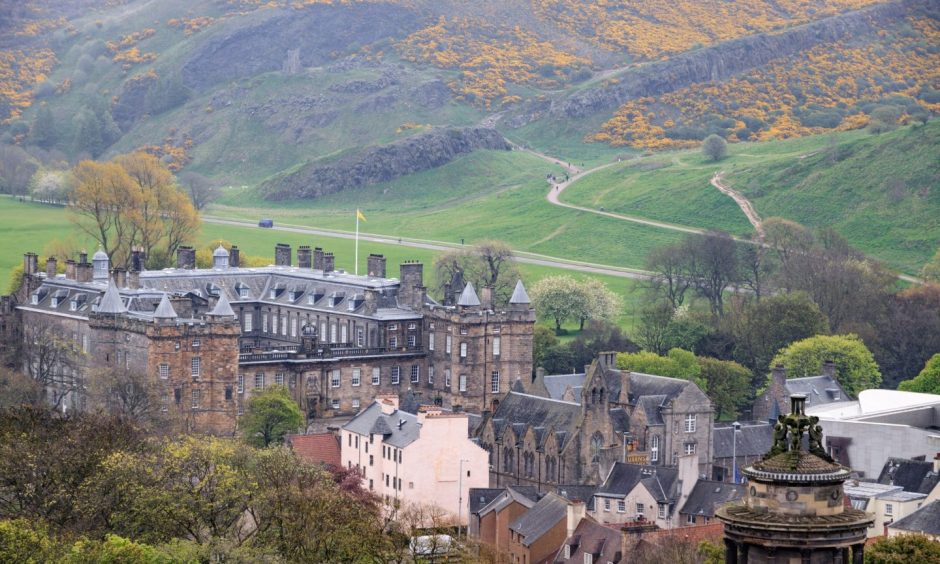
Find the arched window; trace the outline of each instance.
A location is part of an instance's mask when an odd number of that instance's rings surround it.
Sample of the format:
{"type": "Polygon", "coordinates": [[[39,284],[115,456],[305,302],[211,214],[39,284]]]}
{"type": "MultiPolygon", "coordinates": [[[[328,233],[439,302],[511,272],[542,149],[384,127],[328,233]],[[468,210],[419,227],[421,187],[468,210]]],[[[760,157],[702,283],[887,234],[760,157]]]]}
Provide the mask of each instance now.
{"type": "Polygon", "coordinates": [[[598,432],[597,432],[592,436],[590,445],[591,449],[591,462],[595,463],[599,462],[600,458],[601,451],[604,445],[604,440],[602,435],[598,432]]]}
{"type": "Polygon", "coordinates": [[[512,446],[504,448],[504,471],[510,473],[514,473],[515,467],[514,454],[514,450],[512,446]]]}
{"type": "Polygon", "coordinates": [[[652,435],[650,442],[650,462],[658,462],[659,458],[660,442],[660,437],[657,435],[652,435]]]}
{"type": "Polygon", "coordinates": [[[597,403],[597,390],[596,388],[592,388],[591,395],[591,403],[592,405],[597,403]]]}
{"type": "Polygon", "coordinates": [[[604,388],[601,388],[599,394],[599,401],[603,407],[603,405],[605,400],[604,395],[605,397],[605,392],[604,388]]]}

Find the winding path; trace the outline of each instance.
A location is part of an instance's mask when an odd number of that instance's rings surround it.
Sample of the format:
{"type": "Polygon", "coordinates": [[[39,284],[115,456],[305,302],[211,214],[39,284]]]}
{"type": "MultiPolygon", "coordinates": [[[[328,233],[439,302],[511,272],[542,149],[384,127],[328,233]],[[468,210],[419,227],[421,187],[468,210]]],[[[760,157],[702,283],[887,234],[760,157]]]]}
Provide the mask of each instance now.
{"type": "Polygon", "coordinates": [[[745,215],[753,227],[758,235],[759,241],[763,243],[765,235],[761,220],[752,203],[739,192],[722,183],[722,176],[725,171],[717,171],[710,181],[711,185],[734,200],[745,215]]]}

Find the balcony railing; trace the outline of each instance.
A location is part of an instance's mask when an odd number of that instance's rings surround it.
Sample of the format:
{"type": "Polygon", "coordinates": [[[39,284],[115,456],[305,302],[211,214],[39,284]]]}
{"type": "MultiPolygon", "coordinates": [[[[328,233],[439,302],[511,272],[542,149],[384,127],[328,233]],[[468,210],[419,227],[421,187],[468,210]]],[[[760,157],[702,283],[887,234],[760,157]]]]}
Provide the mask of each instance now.
{"type": "Polygon", "coordinates": [[[415,354],[423,352],[423,346],[414,347],[398,347],[394,348],[382,347],[323,347],[306,353],[291,349],[285,350],[274,349],[270,350],[254,350],[250,352],[239,353],[239,362],[264,362],[294,359],[323,359],[374,356],[393,354],[415,354]]]}

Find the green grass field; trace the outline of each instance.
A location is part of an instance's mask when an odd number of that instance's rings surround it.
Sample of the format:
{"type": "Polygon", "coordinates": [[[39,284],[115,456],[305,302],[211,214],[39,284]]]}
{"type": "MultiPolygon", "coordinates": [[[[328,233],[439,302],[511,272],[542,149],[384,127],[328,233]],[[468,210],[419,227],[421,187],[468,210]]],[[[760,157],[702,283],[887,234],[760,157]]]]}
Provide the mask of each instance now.
{"type": "MultiPolygon", "coordinates": [[[[4,293],[13,268],[21,264],[24,252],[39,252],[41,264],[49,251],[50,243],[56,239],[85,241],[87,249],[93,249],[93,245],[83,237],[78,237],[74,228],[67,219],[67,212],[61,207],[19,201],[13,198],[0,197],[0,238],[4,243],[0,248],[0,288],[4,293]]],[[[302,244],[318,246],[335,253],[337,267],[352,271],[354,267],[354,241],[342,238],[304,236],[294,233],[248,227],[204,224],[198,241],[194,242],[199,248],[213,245],[221,239],[237,244],[243,254],[269,257],[273,263],[273,250],[276,243],[289,243],[295,249],[302,244]]],[[[635,324],[643,298],[642,293],[631,280],[619,277],[580,274],[565,270],[534,265],[520,264],[519,269],[528,287],[546,276],[565,274],[581,279],[589,276],[600,280],[624,299],[624,307],[617,321],[619,325],[629,332],[635,324]]],[[[406,260],[421,260],[425,265],[425,281],[429,288],[436,287],[432,263],[437,253],[426,250],[362,241],[360,245],[360,268],[364,269],[368,253],[382,253],[388,258],[389,276],[397,276],[397,265],[406,260]]],[[[570,324],[564,328],[576,334],[576,325],[570,324]]]]}

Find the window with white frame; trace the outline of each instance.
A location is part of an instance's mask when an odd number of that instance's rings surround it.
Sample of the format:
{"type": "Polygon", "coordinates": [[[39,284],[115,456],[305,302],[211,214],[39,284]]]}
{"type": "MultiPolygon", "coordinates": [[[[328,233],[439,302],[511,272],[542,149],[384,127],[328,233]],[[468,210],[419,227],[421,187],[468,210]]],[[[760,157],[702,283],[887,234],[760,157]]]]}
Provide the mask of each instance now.
{"type": "Polygon", "coordinates": [[[420,377],[419,370],[420,372],[419,365],[411,365],[410,381],[415,384],[419,383],[420,377]]]}
{"type": "Polygon", "coordinates": [[[400,366],[395,366],[391,368],[391,382],[394,386],[400,384],[400,366]]]}
{"type": "Polygon", "coordinates": [[[407,338],[408,347],[413,348],[416,346],[416,335],[410,334],[407,338]]]}
{"type": "Polygon", "coordinates": [[[262,373],[255,373],[254,389],[263,389],[265,382],[265,375],[262,373]]]}
{"type": "Polygon", "coordinates": [[[288,314],[285,314],[281,316],[281,335],[287,336],[288,332],[288,314]]]}
{"type": "Polygon", "coordinates": [[[336,369],[331,372],[331,387],[336,388],[340,387],[341,383],[341,374],[340,370],[336,369]]]}
{"type": "Polygon", "coordinates": [[[365,343],[364,334],[364,328],[357,328],[356,333],[356,347],[363,347],[365,343]]]}
{"type": "Polygon", "coordinates": [[[893,504],[889,503],[885,503],[885,515],[888,516],[892,516],[893,514],[893,504]]]}
{"type": "Polygon", "coordinates": [[[664,504],[658,504],[658,518],[661,519],[665,519],[666,517],[666,505],[664,504]]]}
{"type": "Polygon", "coordinates": [[[398,324],[396,323],[391,323],[393,324],[389,324],[388,329],[390,331],[394,331],[398,330],[398,324]]]}
{"type": "Polygon", "coordinates": [[[192,347],[195,348],[199,347],[201,343],[199,338],[195,338],[193,339],[192,340],[192,347]]]}
{"type": "Polygon", "coordinates": [[[645,508],[643,503],[636,503],[636,514],[638,515],[642,515],[644,514],[644,510],[645,508]]]}
{"type": "Polygon", "coordinates": [[[448,334],[448,335],[445,336],[445,353],[449,355],[452,351],[452,336],[448,334]]]}
{"type": "Polygon", "coordinates": [[[501,352],[501,337],[494,337],[492,345],[493,356],[500,356],[501,352]]]}
{"type": "Polygon", "coordinates": [[[251,312],[246,312],[243,317],[244,329],[245,332],[251,332],[253,329],[253,316],[251,312]]]}
{"type": "Polygon", "coordinates": [[[687,414],[685,417],[685,432],[696,432],[696,414],[687,414]]]}
{"type": "Polygon", "coordinates": [[[353,399],[352,402],[352,407],[354,410],[358,410],[360,407],[360,400],[358,399],[353,399]]]}
{"type": "Polygon", "coordinates": [[[379,367],[376,367],[372,368],[372,385],[379,385],[381,380],[380,373],[380,369],[379,367]]]}
{"type": "Polygon", "coordinates": [[[692,525],[696,524],[695,523],[695,517],[693,514],[689,514],[688,516],[687,514],[687,524],[692,525]]]}
{"type": "Polygon", "coordinates": [[[285,382],[285,378],[284,373],[279,372],[275,374],[275,384],[279,386],[283,386],[285,382]]]}
{"type": "Polygon", "coordinates": [[[334,409],[339,409],[340,407],[340,400],[338,399],[332,399],[331,402],[331,408],[334,409]]]}
{"type": "Polygon", "coordinates": [[[433,385],[434,373],[434,366],[432,365],[433,366],[429,366],[428,373],[428,384],[433,385]]]}
{"type": "Polygon", "coordinates": [[[650,442],[650,458],[651,462],[657,462],[659,458],[660,442],[660,437],[657,435],[652,435],[650,442]]]}
{"type": "Polygon", "coordinates": [[[625,513],[625,501],[623,500],[618,500],[617,503],[617,509],[618,513],[625,513]]]}
{"type": "Polygon", "coordinates": [[[191,360],[191,373],[194,378],[200,377],[200,370],[201,366],[200,357],[193,357],[191,360]]]}
{"type": "Polygon", "coordinates": [[[290,324],[291,330],[291,336],[296,338],[297,334],[297,330],[298,320],[296,316],[292,316],[290,324]]]}
{"type": "Polygon", "coordinates": [[[393,335],[394,336],[391,336],[389,340],[389,344],[390,348],[397,348],[398,346],[398,340],[397,336],[393,335]]]}
{"type": "Polygon", "coordinates": [[[450,388],[451,386],[451,369],[449,368],[445,368],[444,379],[444,384],[446,388],[450,388]]]}
{"type": "Polygon", "coordinates": [[[604,501],[604,510],[605,512],[609,512],[611,508],[611,501],[609,498],[605,498],[604,501]]]}
{"type": "Polygon", "coordinates": [[[431,332],[430,334],[429,332],[428,343],[428,347],[429,351],[434,351],[435,349],[435,333],[431,332]]]}
{"type": "Polygon", "coordinates": [[[583,555],[583,563],[586,564],[593,564],[593,554],[586,551],[583,555]]]}
{"type": "Polygon", "coordinates": [[[170,369],[169,364],[165,363],[161,363],[159,366],[159,375],[160,379],[169,379],[169,373],[170,369]]]}
{"type": "Polygon", "coordinates": [[[348,326],[345,322],[340,325],[340,343],[348,343],[348,326]]]}
{"type": "Polygon", "coordinates": [[[268,330],[268,314],[266,313],[262,313],[262,332],[267,334],[268,330]]]}
{"type": "Polygon", "coordinates": [[[496,394],[500,393],[500,375],[498,370],[494,370],[491,374],[491,393],[496,394]]]}
{"type": "Polygon", "coordinates": [[[407,326],[407,329],[410,330],[415,330],[416,328],[416,323],[414,322],[409,322],[407,326]]]}
{"type": "Polygon", "coordinates": [[[276,335],[277,333],[278,335],[279,321],[279,317],[277,313],[273,313],[272,318],[271,333],[276,335]]]}
{"type": "Polygon", "coordinates": [[[196,409],[200,407],[201,397],[201,389],[192,389],[192,409],[196,409]]]}
{"type": "Polygon", "coordinates": [[[328,336],[327,329],[327,324],[324,320],[324,322],[321,322],[320,327],[319,338],[322,342],[326,342],[327,334],[328,336]]]}
{"type": "Polygon", "coordinates": [[[466,358],[467,356],[467,343],[465,342],[461,342],[460,345],[460,357],[462,358],[466,358]]]}
{"type": "Polygon", "coordinates": [[[467,376],[465,375],[460,375],[459,378],[459,391],[463,392],[466,391],[467,387],[467,376]]]}
{"type": "Polygon", "coordinates": [[[237,393],[242,394],[244,393],[244,388],[245,378],[243,374],[239,374],[237,380],[237,393]]]}
{"type": "Polygon", "coordinates": [[[360,386],[361,380],[361,369],[355,367],[352,371],[351,382],[352,386],[360,386]]]}
{"type": "Polygon", "coordinates": [[[686,455],[690,455],[694,454],[696,450],[696,446],[695,443],[686,443],[684,446],[684,451],[686,455]]]}
{"type": "Polygon", "coordinates": [[[468,333],[468,327],[466,326],[461,326],[459,329],[460,336],[461,335],[467,335],[468,333]]]}

